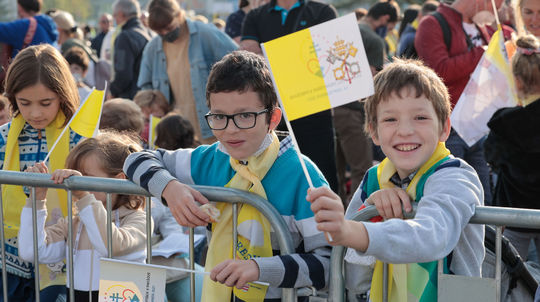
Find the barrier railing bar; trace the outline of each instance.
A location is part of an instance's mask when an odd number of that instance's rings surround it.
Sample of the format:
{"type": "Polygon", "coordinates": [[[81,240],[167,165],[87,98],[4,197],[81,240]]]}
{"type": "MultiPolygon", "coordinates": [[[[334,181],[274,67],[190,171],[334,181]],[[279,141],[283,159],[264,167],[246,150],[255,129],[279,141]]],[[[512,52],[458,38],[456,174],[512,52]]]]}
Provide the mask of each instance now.
{"type": "Polygon", "coordinates": [[[3,296],[3,301],[4,301],[8,302],[7,287],[7,266],[6,259],[5,242],[4,221],[3,204],[2,195],[0,191],[0,226],[2,226],[0,232],[1,255],[2,269],[2,274],[3,296]]]}
{"type": "MultiPolygon", "coordinates": [[[[50,175],[37,173],[27,173],[12,171],[0,171],[0,184],[8,184],[37,187],[36,186],[55,188],[59,188],[69,190],[84,190],[88,191],[151,196],[146,190],[132,182],[127,180],[94,177],[76,176],[72,176],[64,180],[63,184],[56,184],[50,179],[50,175]]],[[[240,202],[250,205],[265,215],[269,220],[275,233],[282,255],[291,254],[295,252],[290,233],[286,224],[277,210],[265,199],[255,194],[240,190],[221,187],[197,186],[190,186],[200,192],[209,200],[232,203],[240,202]]],[[[282,288],[282,301],[296,301],[296,293],[295,289],[289,288],[282,288]]],[[[2,280],[7,280],[7,276],[2,280]]]]}
{"type": "MultiPolygon", "coordinates": [[[[496,207],[476,206],[475,213],[471,218],[469,223],[490,225],[540,229],[540,210],[514,208],[496,207]]],[[[343,260],[346,250],[344,246],[334,246],[331,255],[329,286],[329,292],[328,301],[335,302],[340,302],[345,301],[345,289],[343,271],[343,260]]],[[[379,214],[374,206],[368,206],[350,219],[357,221],[366,221],[379,214]]],[[[501,247],[497,248],[497,244],[501,245],[500,237],[496,237],[496,253],[500,255],[496,257],[496,266],[501,264],[500,251],[501,247]]],[[[413,218],[416,211],[417,206],[413,204],[413,211],[408,213],[404,212],[404,217],[408,219],[413,218]]],[[[500,295],[500,268],[497,274],[497,267],[495,279],[499,278],[498,293],[500,295]]]]}
{"type": "MultiPolygon", "coordinates": [[[[35,187],[31,187],[32,205],[32,220],[33,240],[34,244],[33,248],[34,252],[34,262],[35,276],[39,276],[38,246],[37,244],[38,240],[37,229],[37,209],[36,192],[35,187]]],[[[39,277],[34,278],[35,286],[35,301],[38,302],[40,301],[40,288],[39,277]]]]}
{"type": "Polygon", "coordinates": [[[150,240],[146,240],[147,258],[147,263],[151,265],[152,251],[152,245],[151,236],[153,233],[152,225],[151,206],[151,201],[150,197],[145,197],[146,217],[146,227],[147,239],[150,238],[150,240]]]}
{"type": "MultiPolygon", "coordinates": [[[[69,250],[67,261],[68,259],[68,265],[67,263],[69,269],[68,273],[69,283],[68,285],[69,289],[69,301],[75,301],[74,290],[74,276],[73,253],[73,218],[72,220],[73,214],[73,198],[72,191],[68,189],[67,193],[68,203],[68,244],[68,252],[69,250]]],[[[79,223],[83,223],[80,220],[79,223]]],[[[40,277],[36,277],[37,280],[40,277]]],[[[38,273],[36,276],[39,276],[38,273]]]]}

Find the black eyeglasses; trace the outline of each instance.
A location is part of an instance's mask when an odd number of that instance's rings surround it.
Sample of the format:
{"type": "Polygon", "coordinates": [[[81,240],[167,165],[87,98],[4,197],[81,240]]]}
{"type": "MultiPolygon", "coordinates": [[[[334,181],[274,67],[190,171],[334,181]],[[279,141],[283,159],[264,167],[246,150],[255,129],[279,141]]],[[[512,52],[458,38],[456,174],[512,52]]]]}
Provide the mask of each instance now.
{"type": "Polygon", "coordinates": [[[222,130],[227,128],[229,120],[232,119],[236,127],[240,129],[249,129],[255,127],[258,114],[259,115],[265,113],[269,111],[268,108],[258,112],[243,112],[230,115],[224,114],[218,114],[208,113],[204,116],[209,126],[213,130],[222,130]]]}

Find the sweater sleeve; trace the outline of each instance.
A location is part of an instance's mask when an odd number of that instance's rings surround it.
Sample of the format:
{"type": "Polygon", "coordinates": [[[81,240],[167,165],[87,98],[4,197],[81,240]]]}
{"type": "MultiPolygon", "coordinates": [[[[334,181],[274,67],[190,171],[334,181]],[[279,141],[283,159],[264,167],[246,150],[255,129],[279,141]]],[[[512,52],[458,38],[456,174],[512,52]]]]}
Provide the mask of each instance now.
{"type": "MultiPolygon", "coordinates": [[[[459,240],[469,240],[468,245],[472,247],[476,246],[478,242],[483,243],[483,233],[474,234],[468,238],[461,238],[464,230],[475,211],[475,207],[483,204],[483,191],[476,172],[469,166],[460,161],[464,167],[447,167],[436,172],[428,178],[424,190],[424,195],[418,204],[415,218],[407,220],[393,219],[378,223],[363,222],[370,238],[367,252],[358,254],[374,255],[379,260],[390,263],[410,263],[434,261],[445,257],[456,248],[459,240]]],[[[478,259],[469,259],[473,261],[478,259]]]]}
{"type": "MultiPolygon", "coordinates": [[[[38,259],[40,263],[56,263],[63,260],[66,254],[67,222],[64,218],[60,218],[56,224],[45,227],[45,222],[47,215],[47,211],[45,207],[45,201],[38,201],[37,209],[38,251],[39,258],[38,259]]],[[[23,207],[21,214],[21,222],[18,240],[19,250],[19,255],[24,261],[34,262],[33,234],[32,221],[32,211],[30,198],[25,207],[23,207]]]]}
{"type": "Polygon", "coordinates": [[[289,288],[296,288],[313,286],[317,289],[322,289],[326,287],[329,274],[331,248],[324,238],[324,234],[316,229],[316,223],[313,217],[293,222],[298,229],[300,236],[304,237],[302,249],[297,247],[297,253],[263,258],[254,258],[253,260],[258,264],[260,273],[259,281],[268,282],[272,287],[289,288]]]}
{"type": "MultiPolygon", "coordinates": [[[[146,221],[144,213],[137,215],[139,211],[133,210],[133,214],[129,214],[122,218],[119,227],[113,223],[112,228],[113,256],[120,256],[132,253],[136,251],[144,249],[146,240],[146,221]]],[[[102,255],[107,255],[107,215],[106,210],[101,202],[95,198],[93,194],[88,194],[76,203],[80,218],[86,229],[89,239],[96,250],[102,255]]],[[[125,209],[121,207],[118,211],[125,209]]]]}
{"type": "Polygon", "coordinates": [[[162,149],[155,150],[157,151],[146,150],[129,155],[124,164],[124,171],[128,178],[148,191],[155,197],[160,198],[164,189],[170,181],[177,179],[181,182],[187,184],[194,184],[191,175],[191,153],[194,149],[179,149],[175,151],[169,151],[162,149]]]}
{"type": "Polygon", "coordinates": [[[20,19],[10,22],[0,22],[0,43],[8,44],[12,46],[17,49],[19,49],[22,47],[23,41],[29,26],[29,19],[20,19]]]}

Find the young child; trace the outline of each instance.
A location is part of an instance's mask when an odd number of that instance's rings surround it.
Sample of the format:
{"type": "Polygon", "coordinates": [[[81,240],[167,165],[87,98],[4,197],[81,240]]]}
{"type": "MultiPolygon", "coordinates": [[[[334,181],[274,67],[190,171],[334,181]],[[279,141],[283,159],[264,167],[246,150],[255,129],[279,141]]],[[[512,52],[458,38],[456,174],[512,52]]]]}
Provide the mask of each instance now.
{"type": "Polygon", "coordinates": [[[190,122],[179,114],[173,113],[166,116],[156,125],[156,134],[155,145],[160,148],[170,150],[175,150],[181,148],[193,148],[199,145],[198,141],[194,138],[194,129],[190,122]]]}
{"type": "Polygon", "coordinates": [[[141,135],[144,140],[148,142],[149,136],[149,127],[150,115],[160,118],[164,116],[171,111],[171,107],[168,102],[165,96],[158,90],[141,90],[135,95],[133,99],[134,103],[140,107],[142,112],[144,116],[144,128],[141,135]]]}
{"type": "Polygon", "coordinates": [[[115,98],[104,102],[99,129],[113,129],[122,132],[126,131],[136,133],[134,134],[140,135],[144,125],[143,115],[140,108],[129,99],[115,98]]]}
{"type": "MultiPolygon", "coordinates": [[[[395,301],[399,292],[413,296],[415,300],[436,301],[437,293],[437,259],[447,259],[445,270],[455,274],[481,277],[481,266],[484,255],[484,226],[468,224],[476,206],[483,205],[483,190],[477,175],[473,169],[463,161],[451,156],[444,143],[450,132],[450,105],[447,90],[442,81],[434,72],[417,61],[405,61],[397,59],[374,77],[375,93],[365,102],[366,122],[365,128],[375,143],[380,145],[387,158],[367,172],[361,185],[355,193],[344,218],[342,203],[338,196],[326,188],[317,188],[309,192],[308,200],[313,202],[312,209],[316,214],[317,228],[332,235],[331,245],[343,245],[354,249],[358,255],[369,255],[387,263],[408,264],[404,267],[394,264],[393,289],[389,294],[390,301],[395,301]],[[385,221],[377,223],[346,220],[366,204],[374,204],[385,221]],[[411,200],[419,203],[414,220],[390,219],[402,217],[402,205],[407,211],[411,211],[411,200]]],[[[371,285],[371,301],[381,301],[382,265],[377,261],[371,285]]]]}
{"type": "Polygon", "coordinates": [[[90,87],[84,83],[84,78],[86,77],[89,65],[90,60],[87,54],[82,48],[77,46],[74,46],[70,48],[63,54],[70,67],[70,70],[76,82],[80,98],[83,100],[91,93],[90,87]]]}
{"type": "MultiPolygon", "coordinates": [[[[188,186],[192,184],[230,187],[250,191],[267,199],[286,220],[298,254],[280,256],[277,242],[273,240],[269,223],[259,212],[252,207],[244,204],[239,212],[238,226],[239,238],[237,260],[232,260],[232,204],[218,203],[217,208],[222,212],[218,222],[212,224],[212,237],[209,244],[206,268],[212,275],[204,281],[202,301],[230,301],[231,294],[244,301],[256,301],[281,299],[281,288],[295,288],[310,286],[320,289],[327,286],[330,250],[322,232],[316,230],[314,217],[305,198],[308,185],[289,138],[280,143],[274,131],[281,118],[281,111],[278,106],[269,71],[261,57],[245,51],[238,51],[227,55],[213,66],[209,77],[206,94],[210,111],[205,117],[218,142],[192,149],[146,151],[129,156],[123,168],[128,177],[168,204],[177,221],[182,225],[192,227],[209,223],[211,218],[199,208],[196,202],[205,204],[209,201],[199,192],[188,186]],[[269,288],[250,282],[259,281],[270,283],[269,288]]],[[[328,186],[322,175],[308,158],[303,157],[315,186],[328,186]]]]}
{"type": "MultiPolygon", "coordinates": [[[[20,52],[9,67],[5,85],[5,94],[9,100],[13,119],[10,123],[0,126],[0,165],[3,170],[20,171],[43,161],[66,124],[79,106],[79,98],[76,86],[66,61],[54,47],[46,44],[27,48],[20,52]]],[[[34,285],[32,264],[19,259],[17,243],[21,210],[29,193],[29,189],[13,185],[2,185],[2,192],[5,220],[8,281],[10,300],[17,301],[34,301],[34,285]]],[[[40,266],[41,301],[55,301],[59,291],[63,294],[65,290],[65,275],[62,271],[64,266],[63,262],[55,266],[40,266]]],[[[69,151],[79,141],[81,137],[72,131],[66,131],[50,157],[49,166],[51,171],[63,168],[69,151]]],[[[64,190],[56,190],[60,200],[51,200],[47,205],[50,216],[47,223],[51,224],[67,213],[67,196],[64,190]]]]}
{"type": "MultiPolygon", "coordinates": [[[[89,301],[91,296],[92,301],[98,301],[100,264],[99,259],[107,256],[107,234],[106,193],[99,192],[73,191],[73,196],[77,199],[75,206],[77,214],[73,218],[73,253],[75,301],[89,301]]],[[[60,169],[53,172],[51,178],[56,183],[61,183],[67,178],[73,175],[125,179],[125,175],[122,171],[123,162],[130,153],[141,150],[137,140],[125,134],[104,131],[98,137],[85,139],[70,152],[66,162],[67,169],[60,169]]],[[[140,196],[112,194],[113,223],[112,227],[113,257],[131,261],[144,262],[146,258],[145,244],[146,240],[146,218],[143,210],[144,198],[140,196]]],[[[36,188],[38,231],[38,245],[39,262],[48,264],[60,261],[66,257],[67,247],[66,239],[68,235],[68,218],[60,218],[56,224],[45,226],[47,211],[45,207],[47,188],[36,188]]],[[[28,198],[21,215],[21,227],[19,233],[19,246],[21,258],[27,261],[33,261],[32,199],[28,198]]],[[[28,172],[49,173],[47,168],[43,163],[39,163],[27,169],[28,172]]]]}
{"type": "MultiPolygon", "coordinates": [[[[495,112],[488,124],[491,132],[485,142],[485,151],[486,159],[498,176],[494,194],[494,206],[540,209],[538,198],[540,191],[540,144],[538,132],[540,124],[539,116],[540,112],[540,42],[532,35],[518,37],[516,53],[512,59],[512,68],[521,105],[511,108],[503,108],[495,112]]],[[[523,259],[527,260],[531,238],[535,241],[536,249],[540,253],[540,229],[525,229],[506,227],[503,234],[511,241],[523,259]]]]}

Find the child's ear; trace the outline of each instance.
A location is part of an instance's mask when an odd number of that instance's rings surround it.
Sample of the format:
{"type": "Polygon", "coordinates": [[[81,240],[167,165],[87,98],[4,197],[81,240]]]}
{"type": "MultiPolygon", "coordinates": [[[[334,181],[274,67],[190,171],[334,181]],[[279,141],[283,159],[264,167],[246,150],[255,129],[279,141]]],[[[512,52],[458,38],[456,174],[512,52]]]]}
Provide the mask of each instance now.
{"type": "Polygon", "coordinates": [[[380,142],[379,142],[377,133],[376,129],[373,129],[373,126],[369,125],[369,132],[374,144],[378,146],[380,146],[380,142]]]}
{"type": "Polygon", "coordinates": [[[443,129],[441,129],[441,133],[439,139],[440,142],[444,142],[448,139],[451,129],[451,124],[450,117],[448,117],[444,124],[443,129]]]}
{"type": "Polygon", "coordinates": [[[269,130],[273,130],[277,127],[280,122],[282,117],[282,113],[280,108],[278,107],[274,107],[270,117],[269,130]]]}

